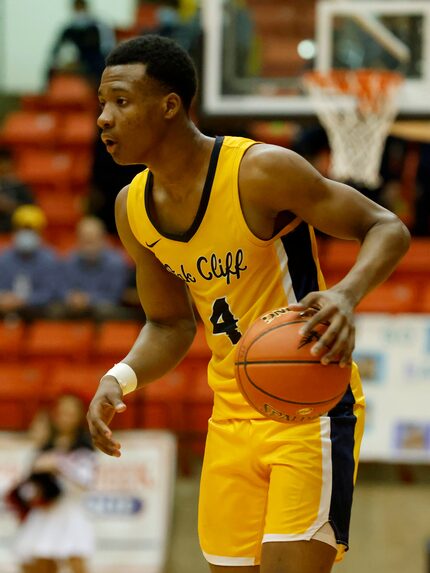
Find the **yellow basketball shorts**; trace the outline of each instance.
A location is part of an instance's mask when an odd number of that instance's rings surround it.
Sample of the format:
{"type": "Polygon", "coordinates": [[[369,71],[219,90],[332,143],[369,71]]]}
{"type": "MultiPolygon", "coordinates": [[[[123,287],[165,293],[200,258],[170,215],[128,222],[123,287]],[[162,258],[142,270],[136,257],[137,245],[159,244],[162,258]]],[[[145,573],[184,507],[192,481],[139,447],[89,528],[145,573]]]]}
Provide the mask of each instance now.
{"type": "Polygon", "coordinates": [[[259,565],[262,542],[310,540],[324,524],[330,523],[335,534],[339,561],[348,547],[348,535],[353,491],[357,470],[358,457],[364,424],[364,405],[355,403],[352,391],[348,390],[341,402],[326,415],[310,422],[298,424],[285,424],[263,419],[210,421],[202,473],[199,506],[199,535],[201,548],[208,563],[222,566],[259,565]]]}

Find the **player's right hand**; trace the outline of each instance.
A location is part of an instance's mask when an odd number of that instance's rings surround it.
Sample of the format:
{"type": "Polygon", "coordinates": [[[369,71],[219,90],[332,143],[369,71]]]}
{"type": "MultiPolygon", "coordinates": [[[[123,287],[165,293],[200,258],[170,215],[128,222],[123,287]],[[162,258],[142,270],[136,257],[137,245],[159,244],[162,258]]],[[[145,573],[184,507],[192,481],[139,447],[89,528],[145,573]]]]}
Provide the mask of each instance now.
{"type": "Polygon", "coordinates": [[[121,457],[121,444],[114,439],[109,425],[116,413],[121,413],[125,411],[126,407],[123,401],[123,396],[121,387],[113,376],[104,376],[101,380],[98,388],[90,404],[87,415],[88,424],[94,445],[103,452],[110,456],[121,457]]]}

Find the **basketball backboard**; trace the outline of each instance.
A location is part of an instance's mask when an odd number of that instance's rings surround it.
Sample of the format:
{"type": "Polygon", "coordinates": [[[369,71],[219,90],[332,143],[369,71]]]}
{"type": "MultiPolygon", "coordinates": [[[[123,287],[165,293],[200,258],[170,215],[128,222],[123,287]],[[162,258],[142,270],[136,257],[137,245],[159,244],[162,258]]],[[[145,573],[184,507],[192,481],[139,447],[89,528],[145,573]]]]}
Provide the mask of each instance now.
{"type": "Polygon", "coordinates": [[[302,73],[314,68],[323,70],[335,67],[354,69],[366,67],[396,70],[402,72],[406,79],[401,95],[400,112],[406,115],[430,115],[430,4],[430,0],[302,0],[203,0],[202,7],[205,41],[203,89],[203,103],[205,111],[210,114],[260,116],[305,116],[314,114],[314,107],[302,84],[302,73]]]}
{"type": "Polygon", "coordinates": [[[399,71],[404,75],[405,81],[401,97],[401,112],[409,114],[430,114],[430,1],[410,1],[406,2],[381,0],[351,1],[332,2],[327,0],[319,2],[316,34],[318,48],[316,60],[317,69],[324,71],[334,68],[374,68],[399,71]]]}

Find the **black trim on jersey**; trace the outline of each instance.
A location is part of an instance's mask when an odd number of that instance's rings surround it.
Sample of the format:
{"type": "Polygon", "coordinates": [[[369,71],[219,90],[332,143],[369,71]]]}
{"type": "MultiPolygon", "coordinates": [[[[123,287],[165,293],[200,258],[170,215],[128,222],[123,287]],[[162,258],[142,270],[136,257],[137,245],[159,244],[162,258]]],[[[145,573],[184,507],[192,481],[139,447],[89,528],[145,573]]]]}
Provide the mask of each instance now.
{"type": "Polygon", "coordinates": [[[349,530],[354,484],[354,475],[356,463],[354,456],[356,417],[354,413],[355,398],[350,386],[342,399],[328,414],[330,419],[331,435],[332,486],[332,492],[329,515],[329,520],[335,533],[336,541],[348,547],[349,539],[349,530]]]}
{"type": "Polygon", "coordinates": [[[317,266],[313,257],[310,230],[307,223],[302,222],[291,232],[281,237],[284,248],[288,258],[288,267],[296,300],[299,301],[310,292],[319,290],[317,266]]]}
{"type": "Polygon", "coordinates": [[[207,209],[221,149],[224,140],[224,136],[217,136],[214,145],[211,155],[205,182],[199,206],[194,220],[190,228],[183,233],[170,233],[162,231],[153,217],[151,212],[150,203],[153,184],[153,174],[149,170],[145,187],[145,207],[147,215],[152,224],[161,236],[165,238],[182,242],[188,242],[196,233],[203,219],[207,209]]]}

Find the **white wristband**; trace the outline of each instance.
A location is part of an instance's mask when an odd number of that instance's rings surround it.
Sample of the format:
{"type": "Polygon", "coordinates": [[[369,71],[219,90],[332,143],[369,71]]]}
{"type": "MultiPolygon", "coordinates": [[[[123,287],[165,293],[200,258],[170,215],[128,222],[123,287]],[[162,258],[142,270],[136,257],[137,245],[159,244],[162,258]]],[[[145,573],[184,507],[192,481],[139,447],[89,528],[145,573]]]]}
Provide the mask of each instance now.
{"type": "Polygon", "coordinates": [[[136,374],[132,368],[128,364],[121,362],[116,364],[107,372],[106,372],[105,376],[109,375],[114,377],[117,381],[121,388],[124,395],[128,394],[136,390],[137,386],[137,378],[136,374]]]}

